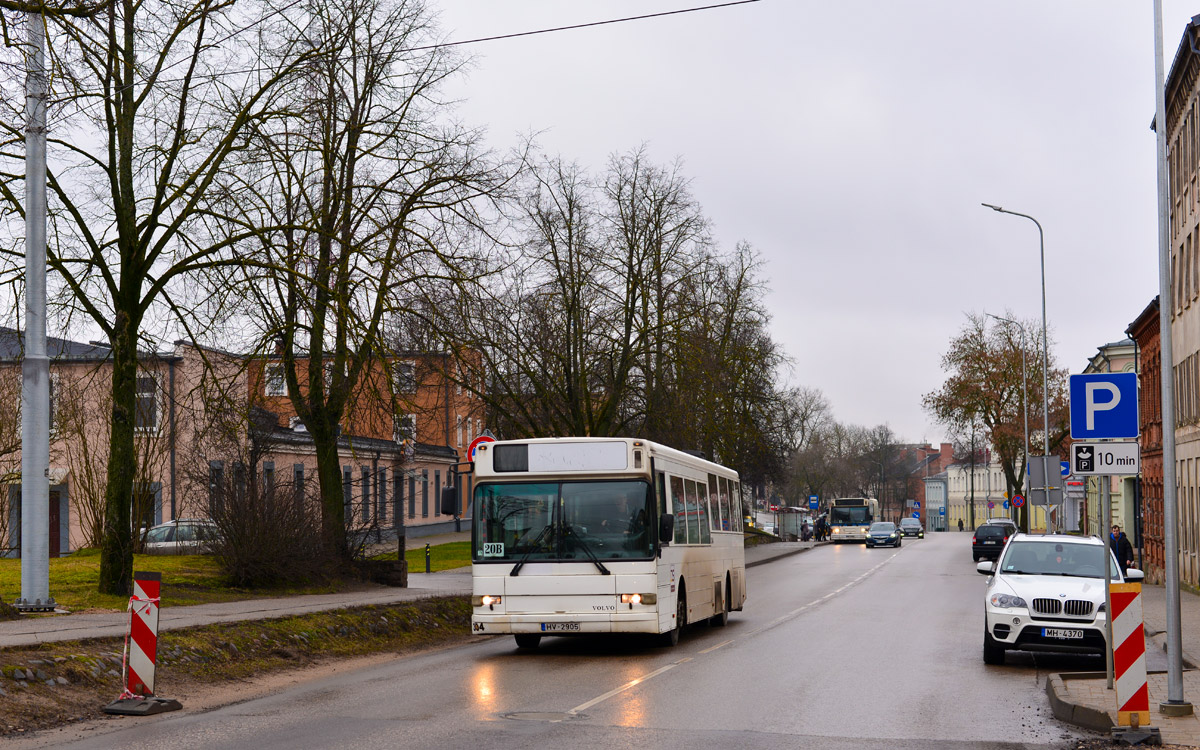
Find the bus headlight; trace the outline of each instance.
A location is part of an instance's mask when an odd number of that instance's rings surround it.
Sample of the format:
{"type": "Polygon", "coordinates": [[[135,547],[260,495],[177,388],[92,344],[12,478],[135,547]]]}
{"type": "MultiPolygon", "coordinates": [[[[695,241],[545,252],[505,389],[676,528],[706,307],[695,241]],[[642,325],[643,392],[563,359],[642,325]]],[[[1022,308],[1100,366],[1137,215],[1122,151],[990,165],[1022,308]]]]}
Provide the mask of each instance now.
{"type": "Polygon", "coordinates": [[[633,594],[622,594],[619,601],[623,604],[628,604],[631,609],[633,605],[638,604],[654,605],[657,601],[657,595],[652,593],[646,594],[635,593],[633,594]]]}
{"type": "Polygon", "coordinates": [[[472,597],[472,605],[475,607],[486,606],[490,609],[494,609],[494,605],[502,602],[502,596],[485,595],[472,597]]]}

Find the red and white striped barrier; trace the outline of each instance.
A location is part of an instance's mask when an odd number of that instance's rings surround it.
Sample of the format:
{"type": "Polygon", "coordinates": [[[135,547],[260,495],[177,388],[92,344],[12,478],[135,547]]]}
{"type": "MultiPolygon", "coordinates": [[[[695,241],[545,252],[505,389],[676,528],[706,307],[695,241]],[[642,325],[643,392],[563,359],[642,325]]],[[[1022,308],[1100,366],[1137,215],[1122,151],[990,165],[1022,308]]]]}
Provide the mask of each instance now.
{"type": "Polygon", "coordinates": [[[124,682],[125,692],[121,697],[144,697],[153,695],[155,674],[161,581],[161,573],[135,573],[134,588],[129,604],[131,615],[129,634],[126,641],[127,659],[124,682]]]}
{"type": "Polygon", "coordinates": [[[1141,584],[1137,583],[1110,584],[1110,592],[1116,701],[1118,710],[1118,726],[1146,727],[1150,722],[1141,590],[1141,584]],[[1136,715],[1136,724],[1131,718],[1136,715]]]}
{"type": "Polygon", "coordinates": [[[181,708],[181,704],[176,700],[157,698],[154,694],[161,582],[161,574],[156,572],[134,572],[133,595],[129,599],[130,626],[126,637],[122,678],[124,690],[118,699],[104,708],[105,713],[132,715],[148,715],[181,708]]]}

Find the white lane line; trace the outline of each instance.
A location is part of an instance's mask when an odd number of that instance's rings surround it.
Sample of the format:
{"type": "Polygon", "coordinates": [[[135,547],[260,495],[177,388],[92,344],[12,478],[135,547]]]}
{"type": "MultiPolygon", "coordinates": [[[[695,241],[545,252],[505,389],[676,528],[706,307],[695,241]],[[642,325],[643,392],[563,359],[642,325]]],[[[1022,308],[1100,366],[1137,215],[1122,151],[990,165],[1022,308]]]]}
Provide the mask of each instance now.
{"type": "Polygon", "coordinates": [[[684,661],[690,661],[690,658],[672,663],[653,671],[642,677],[633,680],[615,689],[605,693],[566,712],[571,715],[575,715],[589,708],[653,678],[669,670],[674,668],[684,661]]]}
{"type": "Polygon", "coordinates": [[[734,642],[732,639],[726,641],[699,652],[701,654],[707,654],[734,642]]]}

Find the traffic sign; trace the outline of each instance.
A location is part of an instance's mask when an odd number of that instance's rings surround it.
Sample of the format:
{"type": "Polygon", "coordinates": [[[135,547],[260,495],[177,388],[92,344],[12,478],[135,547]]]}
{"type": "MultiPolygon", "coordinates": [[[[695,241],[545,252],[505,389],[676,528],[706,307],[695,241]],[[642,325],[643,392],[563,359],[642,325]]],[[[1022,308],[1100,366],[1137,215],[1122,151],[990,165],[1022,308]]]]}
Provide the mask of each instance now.
{"type": "Polygon", "coordinates": [[[1075,474],[1082,476],[1099,475],[1133,476],[1139,474],[1139,462],[1140,456],[1138,442],[1127,442],[1095,443],[1073,443],[1071,447],[1072,465],[1075,474]]]}
{"type": "Polygon", "coordinates": [[[1062,477],[1068,477],[1070,474],[1070,465],[1068,461],[1060,461],[1060,472],[1062,477]]]}
{"type": "Polygon", "coordinates": [[[996,504],[992,501],[988,501],[987,503],[987,507],[989,510],[994,509],[995,505],[996,504]]]}
{"type": "Polygon", "coordinates": [[[913,512],[912,514],[912,518],[917,519],[921,518],[919,512],[913,512]]]}
{"type": "Polygon", "coordinates": [[[470,443],[467,450],[467,455],[468,461],[474,461],[475,453],[479,445],[491,442],[495,442],[495,438],[485,434],[481,434],[470,443]]]}
{"type": "Polygon", "coordinates": [[[1025,498],[1020,495],[1015,495],[1012,499],[1012,504],[1016,507],[1022,507],[1025,502],[1025,498]]]}
{"type": "Polygon", "coordinates": [[[819,498],[817,495],[811,495],[808,497],[809,509],[812,510],[818,510],[819,498]]]}
{"type": "Polygon", "coordinates": [[[1004,500],[1006,501],[1003,501],[1003,508],[1007,510],[1008,508],[1009,510],[1010,505],[1008,500],[1004,500]]]}
{"type": "Polygon", "coordinates": [[[1072,440],[1118,439],[1135,438],[1139,435],[1137,373],[1091,373],[1070,376],[1070,418],[1072,440]]]}
{"type": "Polygon", "coordinates": [[[912,503],[912,507],[916,509],[920,509],[921,507],[921,501],[917,500],[913,500],[912,503]]]}
{"type": "Polygon", "coordinates": [[[946,510],[944,506],[940,507],[939,508],[939,515],[943,516],[946,514],[946,510]]]}

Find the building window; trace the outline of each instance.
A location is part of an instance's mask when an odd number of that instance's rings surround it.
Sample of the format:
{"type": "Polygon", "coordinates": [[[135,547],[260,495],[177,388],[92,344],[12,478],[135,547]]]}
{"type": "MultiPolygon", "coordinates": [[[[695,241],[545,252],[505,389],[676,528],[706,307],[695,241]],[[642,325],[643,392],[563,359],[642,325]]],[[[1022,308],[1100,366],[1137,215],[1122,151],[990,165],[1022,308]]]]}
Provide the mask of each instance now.
{"type": "Polygon", "coordinates": [[[264,369],[264,395],[268,397],[281,397],[287,395],[286,381],[284,375],[284,368],[282,364],[269,364],[264,369]]]}
{"type": "Polygon", "coordinates": [[[159,426],[159,392],[157,378],[153,375],[139,375],[136,380],[135,428],[140,431],[148,432],[157,430],[159,426]]]}
{"type": "Polygon", "coordinates": [[[417,390],[416,367],[414,362],[410,361],[396,361],[393,366],[394,388],[396,393],[415,393],[417,390]]]}
{"type": "Polygon", "coordinates": [[[394,441],[398,443],[406,440],[415,442],[417,437],[416,420],[416,414],[408,414],[404,415],[399,415],[394,422],[394,441]]]}
{"type": "Polygon", "coordinates": [[[461,415],[457,415],[457,447],[462,449],[463,445],[463,419],[461,415]]]}

